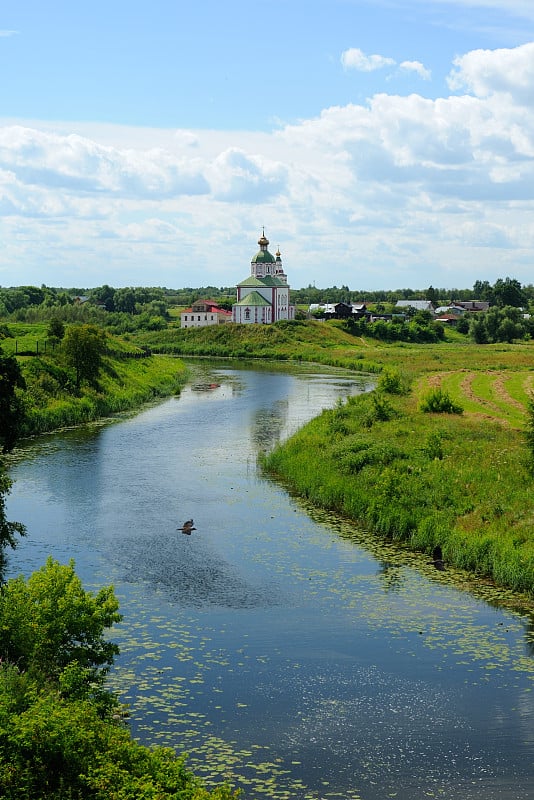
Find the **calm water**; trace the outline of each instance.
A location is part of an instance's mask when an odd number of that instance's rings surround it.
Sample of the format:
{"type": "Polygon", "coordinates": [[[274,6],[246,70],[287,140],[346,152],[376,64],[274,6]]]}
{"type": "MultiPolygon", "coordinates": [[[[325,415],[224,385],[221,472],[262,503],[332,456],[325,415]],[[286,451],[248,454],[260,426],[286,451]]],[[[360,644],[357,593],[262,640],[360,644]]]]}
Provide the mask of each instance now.
{"type": "Polygon", "coordinates": [[[534,797],[534,641],[527,617],[497,608],[450,585],[450,573],[436,573],[423,557],[405,554],[378,542],[342,520],[306,508],[257,472],[257,454],[342,397],[365,388],[340,376],[204,367],[181,395],[121,421],[47,437],[23,447],[13,459],[11,473],[16,482],[8,502],[9,518],[25,522],[29,534],[10,558],[8,574],[31,573],[50,555],[63,562],[73,557],[87,589],[114,582],[125,620],[112,632],[122,651],[111,681],[130,708],[133,734],[146,743],[164,744],[190,753],[189,765],[211,782],[225,777],[244,788],[246,798],[345,798],[415,800],[434,796],[453,800],[526,800],[534,797]],[[191,516],[198,531],[186,537],[175,527],[191,516]]]}

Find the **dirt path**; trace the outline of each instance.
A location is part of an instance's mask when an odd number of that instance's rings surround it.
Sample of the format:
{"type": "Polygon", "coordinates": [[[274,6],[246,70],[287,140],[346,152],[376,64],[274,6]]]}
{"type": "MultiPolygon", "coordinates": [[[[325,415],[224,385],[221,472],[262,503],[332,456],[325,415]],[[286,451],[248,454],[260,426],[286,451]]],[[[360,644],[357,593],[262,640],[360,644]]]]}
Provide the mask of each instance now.
{"type": "Polygon", "coordinates": [[[510,396],[504,384],[508,376],[505,374],[499,374],[496,378],[493,384],[493,389],[497,397],[508,405],[520,411],[525,412],[525,406],[518,400],[510,396]]]}

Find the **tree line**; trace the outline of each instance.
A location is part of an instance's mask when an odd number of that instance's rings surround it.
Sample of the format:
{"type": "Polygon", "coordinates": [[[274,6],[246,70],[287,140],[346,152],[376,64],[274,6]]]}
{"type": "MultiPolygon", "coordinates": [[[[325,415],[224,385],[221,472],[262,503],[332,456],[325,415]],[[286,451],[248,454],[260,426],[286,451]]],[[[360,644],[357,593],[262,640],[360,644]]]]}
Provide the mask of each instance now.
{"type": "MultiPolygon", "coordinates": [[[[231,305],[235,297],[235,287],[188,287],[177,289],[161,287],[129,287],[115,288],[106,284],[95,288],[56,288],[41,286],[0,287],[0,318],[11,317],[19,321],[37,321],[35,311],[42,311],[41,319],[46,319],[52,311],[81,305],[111,313],[123,313],[131,315],[149,314],[165,318],[171,308],[177,306],[187,306],[200,299],[214,299],[224,306],[231,305]],[[31,309],[34,313],[33,319],[27,319],[26,314],[31,309]]],[[[509,306],[527,308],[534,300],[534,288],[533,284],[523,285],[516,279],[508,277],[498,279],[492,284],[486,280],[477,280],[471,289],[463,288],[436,288],[432,286],[416,289],[407,287],[391,290],[367,290],[349,289],[347,285],[318,288],[312,285],[299,289],[291,289],[292,302],[298,305],[308,305],[316,303],[358,302],[395,304],[399,300],[414,299],[431,301],[436,305],[458,301],[481,300],[500,307],[509,306]]]]}

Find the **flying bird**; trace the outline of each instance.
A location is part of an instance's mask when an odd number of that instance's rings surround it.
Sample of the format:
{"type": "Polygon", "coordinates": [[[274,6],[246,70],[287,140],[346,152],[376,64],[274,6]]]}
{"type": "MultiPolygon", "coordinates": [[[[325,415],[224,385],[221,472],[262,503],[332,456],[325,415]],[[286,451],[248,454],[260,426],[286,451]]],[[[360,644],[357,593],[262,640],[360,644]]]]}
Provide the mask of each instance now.
{"type": "Polygon", "coordinates": [[[184,522],[181,528],[176,529],[181,530],[183,534],[191,535],[191,532],[197,529],[194,527],[194,523],[193,519],[191,519],[184,522]]]}

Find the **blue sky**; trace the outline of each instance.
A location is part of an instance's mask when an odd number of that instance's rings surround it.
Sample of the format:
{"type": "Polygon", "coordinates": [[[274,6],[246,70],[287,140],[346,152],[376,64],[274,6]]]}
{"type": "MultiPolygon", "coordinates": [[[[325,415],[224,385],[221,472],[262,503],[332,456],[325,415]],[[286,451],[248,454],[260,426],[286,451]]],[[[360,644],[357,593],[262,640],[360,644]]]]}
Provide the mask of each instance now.
{"type": "Polygon", "coordinates": [[[476,280],[511,276],[526,284],[534,281],[534,4],[529,0],[299,0],[196,2],[95,0],[90,4],[3,0],[0,13],[0,285],[99,286],[230,286],[247,277],[263,226],[274,250],[279,247],[291,287],[347,285],[352,289],[470,288],[476,280]]]}

